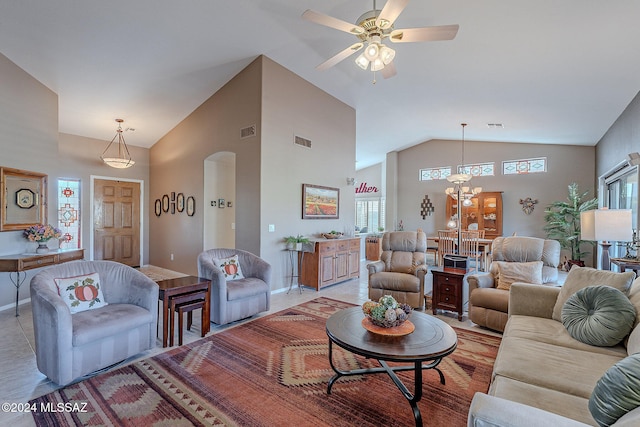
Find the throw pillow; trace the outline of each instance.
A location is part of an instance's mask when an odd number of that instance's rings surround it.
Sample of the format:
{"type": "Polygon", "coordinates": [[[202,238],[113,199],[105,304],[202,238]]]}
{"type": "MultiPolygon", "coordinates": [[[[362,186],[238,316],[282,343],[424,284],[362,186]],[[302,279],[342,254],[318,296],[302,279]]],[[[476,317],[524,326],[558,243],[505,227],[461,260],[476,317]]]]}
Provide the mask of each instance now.
{"type": "Polygon", "coordinates": [[[562,311],[562,323],[573,338],[587,344],[597,346],[615,346],[628,335],[634,324],[636,312],[634,307],[626,296],[621,291],[608,286],[590,286],[580,290],[570,297],[564,305],[562,311]]]}
{"type": "Polygon", "coordinates": [[[582,267],[574,266],[568,274],[557,298],[553,311],[552,318],[557,321],[562,321],[562,309],[568,298],[579,290],[588,286],[605,285],[615,288],[621,291],[626,295],[635,277],[634,271],[619,273],[610,271],[598,270],[588,267],[582,267]]]}
{"type": "Polygon", "coordinates": [[[595,421],[601,426],[608,426],[615,423],[617,420],[628,412],[640,406],[640,354],[634,354],[623,359],[607,370],[603,376],[599,379],[590,397],[588,406],[591,414],[595,421]]]}
{"type": "Polygon", "coordinates": [[[542,284],[542,275],[543,261],[524,262],[512,262],[496,261],[498,274],[498,282],[497,289],[509,290],[513,282],[522,282],[536,284],[542,284]]]}
{"type": "Polygon", "coordinates": [[[216,266],[221,269],[227,281],[235,280],[244,278],[238,258],[237,254],[227,258],[217,259],[212,260],[216,266]]]}
{"type": "Polygon", "coordinates": [[[72,314],[105,306],[107,305],[102,292],[100,281],[98,273],[91,273],[91,274],[66,278],[56,278],[54,281],[58,289],[58,293],[69,308],[72,314]]]}

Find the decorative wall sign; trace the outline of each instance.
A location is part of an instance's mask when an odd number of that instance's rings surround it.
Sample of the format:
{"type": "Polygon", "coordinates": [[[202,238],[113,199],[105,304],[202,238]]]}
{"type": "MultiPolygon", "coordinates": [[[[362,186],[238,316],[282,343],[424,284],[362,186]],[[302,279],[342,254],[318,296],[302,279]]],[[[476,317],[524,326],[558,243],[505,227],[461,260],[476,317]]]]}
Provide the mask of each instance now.
{"type": "Polygon", "coordinates": [[[218,200],[218,207],[220,208],[224,208],[225,206],[225,199],[221,198],[219,199],[218,200]]]}
{"type": "Polygon", "coordinates": [[[232,202],[231,201],[227,201],[227,207],[230,207],[228,208],[232,207],[232,202]]]}
{"type": "Polygon", "coordinates": [[[161,215],[162,211],[162,203],[160,199],[156,199],[155,204],[155,215],[159,217],[161,215]]]}
{"type": "Polygon", "coordinates": [[[427,215],[431,215],[434,211],[434,206],[427,195],[425,195],[420,205],[421,209],[420,214],[421,215],[423,220],[425,220],[427,215]]]}
{"type": "Polygon", "coordinates": [[[178,212],[183,212],[185,207],[185,198],[183,193],[178,193],[176,197],[176,208],[178,212]]]}
{"type": "Polygon", "coordinates": [[[195,200],[193,196],[189,196],[186,201],[186,211],[188,216],[193,216],[195,213],[195,200]]]}
{"type": "Polygon", "coordinates": [[[335,188],[319,186],[308,184],[302,184],[302,219],[339,219],[339,189],[335,188]]]}
{"type": "Polygon", "coordinates": [[[524,213],[528,215],[532,213],[534,209],[534,205],[538,203],[538,201],[536,198],[535,200],[530,198],[531,197],[528,197],[524,199],[520,199],[519,202],[522,206],[522,211],[523,209],[524,213]]]}

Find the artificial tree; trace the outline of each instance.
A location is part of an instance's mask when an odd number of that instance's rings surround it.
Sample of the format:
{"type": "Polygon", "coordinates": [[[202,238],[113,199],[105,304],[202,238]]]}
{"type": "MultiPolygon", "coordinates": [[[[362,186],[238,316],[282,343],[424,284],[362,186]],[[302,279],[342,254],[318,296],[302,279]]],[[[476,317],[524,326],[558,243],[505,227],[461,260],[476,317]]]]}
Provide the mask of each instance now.
{"type": "Polygon", "coordinates": [[[590,241],[584,241],[580,239],[581,230],[580,221],[580,213],[598,208],[598,198],[588,198],[588,191],[580,193],[577,183],[574,182],[568,185],[568,196],[566,201],[557,201],[550,204],[545,210],[545,218],[546,224],[544,228],[548,238],[557,240],[563,249],[570,250],[571,254],[570,263],[584,265],[582,258],[590,252],[588,251],[582,251],[581,246],[584,242],[593,246],[594,242],[590,241]]]}

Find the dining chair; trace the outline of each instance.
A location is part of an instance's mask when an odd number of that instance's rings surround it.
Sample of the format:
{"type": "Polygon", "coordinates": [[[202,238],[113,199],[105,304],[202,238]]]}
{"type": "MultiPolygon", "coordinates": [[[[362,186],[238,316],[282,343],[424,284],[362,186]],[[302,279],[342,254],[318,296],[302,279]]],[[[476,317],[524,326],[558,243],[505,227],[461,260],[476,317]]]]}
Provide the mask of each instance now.
{"type": "Polygon", "coordinates": [[[461,232],[461,237],[459,255],[474,259],[475,260],[474,267],[475,271],[478,272],[480,271],[480,261],[482,258],[482,254],[479,247],[479,243],[480,235],[479,230],[465,230],[461,232]]]}
{"type": "Polygon", "coordinates": [[[444,265],[443,260],[444,256],[450,254],[456,254],[457,230],[438,230],[438,256],[439,261],[438,265],[444,265]]]}

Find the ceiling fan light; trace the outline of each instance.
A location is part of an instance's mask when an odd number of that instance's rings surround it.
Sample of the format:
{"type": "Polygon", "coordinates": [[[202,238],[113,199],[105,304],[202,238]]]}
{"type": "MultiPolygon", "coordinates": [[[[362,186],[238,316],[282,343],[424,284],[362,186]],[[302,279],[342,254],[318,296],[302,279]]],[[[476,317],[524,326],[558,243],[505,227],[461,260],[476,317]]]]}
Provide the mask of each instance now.
{"type": "Polygon", "coordinates": [[[380,49],[378,44],[374,42],[369,42],[369,43],[364,52],[365,57],[370,61],[372,61],[378,58],[380,49]]]}
{"type": "Polygon", "coordinates": [[[379,58],[377,58],[371,62],[371,71],[378,71],[382,70],[385,66],[385,65],[381,59],[379,58]]]}
{"type": "Polygon", "coordinates": [[[387,65],[394,60],[395,54],[396,53],[394,49],[390,48],[383,44],[381,44],[380,53],[379,55],[384,65],[387,65]]]}
{"type": "Polygon", "coordinates": [[[364,53],[362,54],[361,54],[356,58],[355,62],[361,69],[366,70],[367,70],[370,61],[365,57],[364,53]]]}

